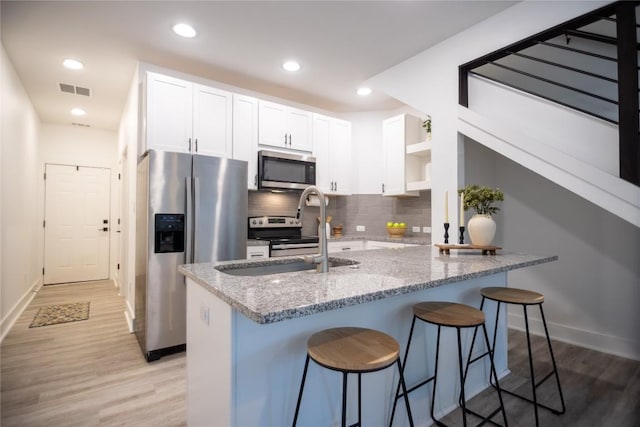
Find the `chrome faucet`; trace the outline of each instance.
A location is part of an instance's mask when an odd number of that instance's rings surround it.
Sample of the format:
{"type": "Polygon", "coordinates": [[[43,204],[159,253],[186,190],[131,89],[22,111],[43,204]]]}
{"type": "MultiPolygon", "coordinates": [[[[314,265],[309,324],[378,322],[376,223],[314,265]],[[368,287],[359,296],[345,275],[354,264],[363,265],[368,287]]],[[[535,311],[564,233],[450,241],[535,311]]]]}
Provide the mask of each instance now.
{"type": "Polygon", "coordinates": [[[329,271],[326,229],[326,210],[325,197],[322,191],[315,186],[309,186],[301,194],[298,204],[296,218],[300,220],[304,207],[304,203],[310,194],[315,193],[319,199],[320,203],[320,223],[318,227],[319,245],[320,254],[311,256],[309,260],[305,259],[305,261],[316,263],[318,272],[325,273],[329,271]]]}

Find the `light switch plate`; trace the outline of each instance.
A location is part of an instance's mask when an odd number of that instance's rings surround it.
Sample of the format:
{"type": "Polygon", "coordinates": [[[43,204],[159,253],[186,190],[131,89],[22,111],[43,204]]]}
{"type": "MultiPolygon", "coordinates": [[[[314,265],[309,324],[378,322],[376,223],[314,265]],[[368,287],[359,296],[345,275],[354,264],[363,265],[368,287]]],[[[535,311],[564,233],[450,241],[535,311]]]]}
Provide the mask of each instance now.
{"type": "Polygon", "coordinates": [[[423,233],[431,233],[432,229],[431,231],[431,227],[423,227],[423,233]]]}
{"type": "Polygon", "coordinates": [[[356,227],[356,231],[364,232],[365,230],[365,226],[363,225],[357,225],[356,227]]]}
{"type": "Polygon", "coordinates": [[[412,228],[412,232],[420,232],[420,227],[418,226],[413,226],[412,228]]]}

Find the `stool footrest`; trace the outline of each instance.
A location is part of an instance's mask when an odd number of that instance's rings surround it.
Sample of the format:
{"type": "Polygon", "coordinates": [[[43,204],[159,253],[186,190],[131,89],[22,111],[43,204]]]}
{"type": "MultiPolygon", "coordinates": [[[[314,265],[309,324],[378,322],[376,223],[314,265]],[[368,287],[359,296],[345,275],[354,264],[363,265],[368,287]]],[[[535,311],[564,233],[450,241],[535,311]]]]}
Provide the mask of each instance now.
{"type": "Polygon", "coordinates": [[[501,408],[499,407],[496,409],[487,416],[486,417],[470,409],[466,408],[466,412],[471,414],[481,419],[482,421],[478,424],[475,426],[477,427],[481,426],[486,423],[489,423],[500,427],[504,427],[500,424],[499,424],[492,420],[492,418],[500,412],[501,412],[501,408]]]}
{"type": "MultiPolygon", "coordinates": [[[[418,389],[419,388],[434,380],[436,378],[433,376],[411,387],[407,387],[407,394],[418,389]]],[[[397,400],[404,396],[404,393],[400,392],[402,393],[397,394],[395,399],[397,400]]]]}
{"type": "Polygon", "coordinates": [[[481,359],[490,354],[490,353],[488,350],[480,355],[468,361],[468,365],[469,365],[481,359]]]}
{"type": "Polygon", "coordinates": [[[539,402],[535,402],[531,399],[527,397],[512,391],[506,389],[502,387],[500,387],[501,392],[503,392],[515,397],[519,398],[532,404],[534,404],[551,412],[557,415],[565,414],[565,410],[559,410],[548,406],[539,402]]]}

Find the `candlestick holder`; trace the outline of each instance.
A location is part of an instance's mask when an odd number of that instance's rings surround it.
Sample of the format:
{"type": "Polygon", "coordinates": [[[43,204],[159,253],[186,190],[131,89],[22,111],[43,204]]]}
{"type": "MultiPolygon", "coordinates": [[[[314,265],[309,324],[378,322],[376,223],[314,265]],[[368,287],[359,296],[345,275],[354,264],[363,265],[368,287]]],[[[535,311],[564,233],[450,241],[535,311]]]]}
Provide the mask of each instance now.
{"type": "Polygon", "coordinates": [[[448,238],[449,240],[449,234],[448,232],[450,225],[448,222],[445,222],[444,225],[444,243],[447,244],[449,243],[448,238]]]}
{"type": "Polygon", "coordinates": [[[459,229],[459,244],[464,244],[464,234],[465,228],[464,226],[460,226],[459,229]]]}

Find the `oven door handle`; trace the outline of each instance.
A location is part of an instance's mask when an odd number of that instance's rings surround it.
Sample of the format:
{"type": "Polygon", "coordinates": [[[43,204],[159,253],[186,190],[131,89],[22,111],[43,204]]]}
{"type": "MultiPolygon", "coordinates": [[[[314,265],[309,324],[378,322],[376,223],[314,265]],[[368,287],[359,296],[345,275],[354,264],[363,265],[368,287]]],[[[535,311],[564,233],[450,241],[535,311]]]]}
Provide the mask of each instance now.
{"type": "Polygon", "coordinates": [[[320,244],[316,243],[311,243],[301,244],[297,243],[299,244],[274,244],[270,247],[273,249],[290,249],[309,248],[318,248],[320,244]]]}

